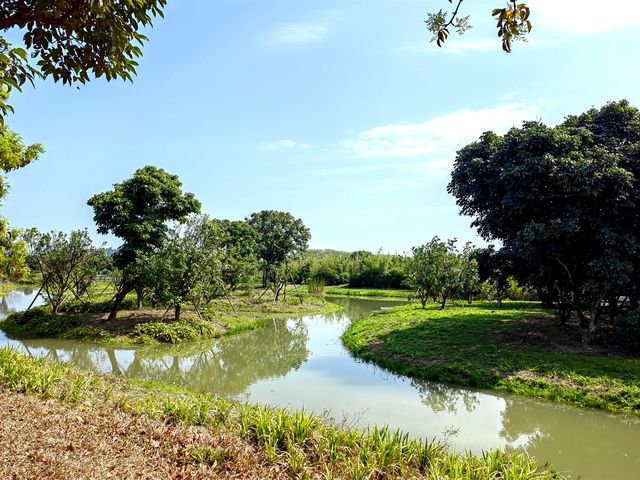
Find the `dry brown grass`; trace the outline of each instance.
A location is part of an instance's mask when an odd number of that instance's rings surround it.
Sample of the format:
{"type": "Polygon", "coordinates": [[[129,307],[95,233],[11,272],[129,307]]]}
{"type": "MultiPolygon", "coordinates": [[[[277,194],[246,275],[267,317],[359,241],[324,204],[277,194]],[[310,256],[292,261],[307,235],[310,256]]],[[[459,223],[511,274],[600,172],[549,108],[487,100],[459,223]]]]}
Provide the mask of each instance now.
{"type": "Polygon", "coordinates": [[[267,479],[289,478],[286,466],[267,462],[260,450],[237,437],[214,432],[206,428],[175,425],[115,411],[103,412],[88,412],[62,405],[52,400],[43,401],[36,398],[14,393],[0,393],[0,478],[5,479],[144,479],[267,479]],[[190,452],[197,448],[224,451],[224,460],[211,465],[194,461],[190,452]]]}

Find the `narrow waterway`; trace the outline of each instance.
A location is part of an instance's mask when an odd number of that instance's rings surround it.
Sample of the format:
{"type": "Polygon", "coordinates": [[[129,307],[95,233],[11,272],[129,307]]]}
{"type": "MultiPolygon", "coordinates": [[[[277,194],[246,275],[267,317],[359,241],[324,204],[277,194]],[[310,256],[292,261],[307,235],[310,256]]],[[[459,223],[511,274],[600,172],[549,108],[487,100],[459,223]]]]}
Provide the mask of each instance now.
{"type": "MultiPolygon", "coordinates": [[[[345,308],[342,312],[285,320],[274,320],[262,329],[210,341],[173,346],[121,349],[63,340],[9,340],[0,330],[0,346],[10,345],[32,356],[45,356],[53,360],[72,363],[89,370],[161,381],[241,400],[325,412],[337,421],[351,426],[388,425],[393,429],[399,428],[415,436],[445,439],[453,448],[477,452],[490,448],[524,448],[541,463],[549,462],[559,469],[585,479],[640,479],[640,423],[638,419],[514,396],[455,387],[438,383],[414,381],[354,359],[342,346],[339,337],[352,320],[372,311],[398,304],[393,301],[363,300],[336,297],[329,299],[345,308]]],[[[13,292],[0,301],[0,316],[26,308],[36,292],[22,290],[13,292]]]]}

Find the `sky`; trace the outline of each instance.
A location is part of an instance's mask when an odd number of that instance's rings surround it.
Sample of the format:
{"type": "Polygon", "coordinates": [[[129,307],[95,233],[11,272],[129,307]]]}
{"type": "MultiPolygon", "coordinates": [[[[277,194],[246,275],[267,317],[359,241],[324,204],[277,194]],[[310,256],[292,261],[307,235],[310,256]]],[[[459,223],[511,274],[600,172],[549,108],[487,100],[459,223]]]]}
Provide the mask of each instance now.
{"type": "Polygon", "coordinates": [[[203,205],[203,212],[217,218],[240,219],[255,211],[270,209],[289,211],[312,229],[311,248],[404,252],[437,236],[484,244],[445,190],[457,151],[489,129],[501,134],[529,119],[556,125],[566,116],[624,98],[640,108],[640,2],[625,2],[622,11],[595,0],[529,0],[534,28],[527,43],[516,43],[511,54],[502,53],[490,10],[503,5],[499,0],[482,2],[467,0],[462,5],[474,28],[461,37],[453,36],[442,49],[432,43],[423,23],[427,13],[450,5],[444,0],[192,0],[188,2],[169,0],[164,19],[154,21],[134,83],[95,81],[78,88],[42,81],[11,97],[16,112],[5,121],[29,143],[41,142],[47,150],[40,160],[8,175],[11,190],[0,211],[16,227],[36,227],[41,231],[87,228],[95,240],[117,247],[117,238],[97,236],[87,199],[132,175],[135,170],[150,163],[179,176],[185,191],[193,192],[203,205]]]}

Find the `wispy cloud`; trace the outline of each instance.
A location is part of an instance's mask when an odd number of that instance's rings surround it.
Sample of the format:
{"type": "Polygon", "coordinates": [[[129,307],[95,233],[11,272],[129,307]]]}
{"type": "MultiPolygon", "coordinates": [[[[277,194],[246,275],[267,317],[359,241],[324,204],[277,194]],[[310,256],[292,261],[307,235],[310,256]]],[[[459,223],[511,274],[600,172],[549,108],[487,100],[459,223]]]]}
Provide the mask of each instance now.
{"type": "Polygon", "coordinates": [[[302,23],[281,23],[272,30],[269,36],[269,43],[273,45],[292,46],[308,44],[321,42],[326,37],[329,32],[329,27],[318,23],[302,23]]]}
{"type": "Polygon", "coordinates": [[[269,151],[283,150],[296,149],[307,149],[311,147],[309,144],[295,140],[291,139],[283,139],[276,141],[262,144],[262,149],[269,151]]]}
{"type": "Polygon", "coordinates": [[[361,133],[353,138],[342,141],[339,146],[357,157],[369,158],[376,157],[404,157],[423,156],[438,162],[455,154],[456,150],[476,139],[485,131],[490,130],[504,132],[513,126],[517,126],[524,120],[535,118],[537,111],[533,108],[515,104],[507,104],[495,108],[472,110],[466,109],[431,119],[422,123],[402,124],[393,124],[376,127],[361,133]]]}
{"type": "Polygon", "coordinates": [[[619,28],[640,25],[640,2],[634,1],[621,2],[608,4],[599,0],[531,0],[530,4],[534,26],[547,26],[561,29],[572,34],[586,34],[611,31],[619,28]]]}

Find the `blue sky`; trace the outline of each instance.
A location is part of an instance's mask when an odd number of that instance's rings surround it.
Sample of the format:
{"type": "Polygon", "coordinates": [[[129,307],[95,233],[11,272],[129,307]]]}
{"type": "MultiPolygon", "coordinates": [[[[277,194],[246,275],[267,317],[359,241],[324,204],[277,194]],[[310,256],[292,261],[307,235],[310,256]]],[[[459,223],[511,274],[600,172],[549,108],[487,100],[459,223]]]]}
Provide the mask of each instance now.
{"type": "Polygon", "coordinates": [[[87,198],[130,176],[136,168],[152,163],[180,176],[184,187],[202,201],[204,211],[217,218],[241,219],[253,211],[272,209],[290,211],[312,228],[311,248],[362,249],[402,252],[435,236],[482,243],[445,190],[456,151],[489,129],[502,133],[525,120],[539,119],[554,125],[564,117],[623,97],[640,107],[639,77],[640,7],[629,1],[622,10],[606,11],[602,1],[530,0],[534,29],[528,43],[517,43],[512,54],[502,53],[489,12],[501,2],[464,2],[474,28],[462,37],[453,37],[442,50],[431,44],[423,22],[428,11],[449,5],[445,0],[296,1],[292,0],[173,0],[149,34],[138,76],[133,84],[96,80],[78,89],[44,81],[11,98],[17,112],[5,121],[28,142],[42,142],[47,151],[40,161],[8,176],[12,189],[1,210],[14,226],[66,230],[87,227],[98,241],[87,198]]]}

